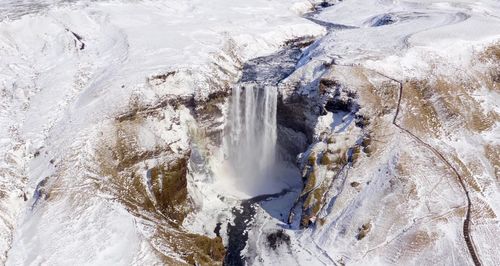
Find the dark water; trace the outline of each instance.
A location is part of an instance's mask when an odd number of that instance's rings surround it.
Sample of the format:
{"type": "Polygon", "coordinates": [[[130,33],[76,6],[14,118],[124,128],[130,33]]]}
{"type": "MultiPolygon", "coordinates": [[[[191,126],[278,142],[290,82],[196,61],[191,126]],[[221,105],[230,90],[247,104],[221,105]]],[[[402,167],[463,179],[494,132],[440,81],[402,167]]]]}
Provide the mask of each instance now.
{"type": "Polygon", "coordinates": [[[245,258],[241,255],[241,251],[245,248],[248,238],[248,233],[247,229],[252,225],[254,216],[256,212],[257,204],[260,202],[283,196],[291,191],[285,189],[278,193],[261,195],[247,200],[243,200],[239,206],[232,209],[232,213],[235,218],[233,222],[235,225],[228,224],[227,230],[228,238],[228,245],[223,265],[232,266],[241,266],[245,265],[245,258]]]}

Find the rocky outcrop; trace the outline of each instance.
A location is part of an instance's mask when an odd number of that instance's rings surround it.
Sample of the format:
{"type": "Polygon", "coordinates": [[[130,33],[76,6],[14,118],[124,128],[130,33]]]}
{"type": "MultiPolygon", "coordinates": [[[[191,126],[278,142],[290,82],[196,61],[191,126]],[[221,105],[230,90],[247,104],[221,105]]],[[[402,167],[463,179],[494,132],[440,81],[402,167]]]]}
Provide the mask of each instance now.
{"type": "Polygon", "coordinates": [[[112,138],[103,139],[98,155],[101,174],[105,179],[97,185],[101,190],[112,195],[144,226],[155,232],[148,237],[152,246],[166,264],[184,264],[219,265],[224,257],[225,250],[220,237],[211,238],[206,236],[191,233],[184,229],[182,225],[184,219],[195,207],[188,192],[188,165],[190,158],[191,150],[189,146],[188,123],[185,116],[189,117],[193,106],[192,101],[181,98],[174,98],[162,104],[140,108],[136,106],[131,112],[118,116],[113,124],[109,126],[112,138]],[[172,257],[168,250],[173,250],[181,257],[172,257]]]}

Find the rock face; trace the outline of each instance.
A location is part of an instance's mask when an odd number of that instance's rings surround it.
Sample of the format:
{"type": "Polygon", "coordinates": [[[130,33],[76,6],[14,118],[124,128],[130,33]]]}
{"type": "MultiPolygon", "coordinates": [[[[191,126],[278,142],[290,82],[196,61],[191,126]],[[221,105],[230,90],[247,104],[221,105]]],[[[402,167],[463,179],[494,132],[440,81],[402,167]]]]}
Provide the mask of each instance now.
{"type": "MultiPolygon", "coordinates": [[[[339,81],[325,75],[320,81],[309,84],[309,97],[303,97],[309,100],[307,104],[308,108],[301,109],[296,107],[293,102],[290,106],[284,105],[285,107],[302,113],[294,113],[298,117],[308,117],[315,123],[309,123],[307,128],[303,132],[309,134],[310,146],[305,153],[300,153],[299,166],[301,170],[304,184],[300,197],[296,200],[296,204],[301,206],[301,215],[300,224],[302,228],[308,227],[316,222],[321,212],[325,212],[328,204],[326,197],[335,197],[335,186],[344,183],[348,165],[352,165],[359,155],[361,143],[369,138],[369,118],[358,114],[359,106],[356,93],[346,87],[339,81]]],[[[330,67],[324,67],[324,73],[330,73],[330,67]]],[[[293,80],[295,76],[290,76],[288,80],[293,80]]],[[[296,90],[292,95],[300,91],[296,90]]]]}
{"type": "Polygon", "coordinates": [[[115,137],[106,140],[100,145],[101,149],[97,152],[100,165],[100,175],[105,178],[95,184],[102,192],[111,195],[131,213],[154,232],[150,238],[151,244],[159,253],[164,254],[166,246],[172,248],[176,254],[182,254],[179,260],[166,255],[162,255],[162,259],[165,263],[218,265],[224,256],[225,252],[221,237],[210,238],[206,236],[190,233],[182,228],[183,221],[188,214],[193,211],[194,206],[188,191],[188,166],[190,159],[190,147],[182,145],[184,131],[180,131],[184,122],[180,117],[182,113],[189,114],[190,100],[185,103],[181,100],[173,100],[176,104],[136,110],[131,114],[120,116],[110,128],[115,137]],[[178,131],[173,140],[165,137],[162,132],[178,131]],[[165,117],[172,115],[169,120],[165,117]]]}
{"type": "MultiPolygon", "coordinates": [[[[445,225],[457,227],[462,247],[469,246],[469,230],[461,230],[463,221],[469,219],[464,206],[459,207],[465,196],[460,187],[461,177],[466,183],[470,194],[482,191],[479,179],[473,178],[469,168],[452,152],[443,159],[442,154],[436,154],[431,146],[434,138],[442,138],[443,134],[454,134],[459,127],[462,132],[480,132],[471,122],[478,123],[485,128],[491,128],[488,118],[488,112],[475,113],[460,108],[478,104],[464,92],[460,93],[460,100],[448,94],[447,85],[438,80],[433,83],[431,93],[413,80],[402,83],[402,99],[398,99],[398,82],[367,69],[334,65],[328,70],[314,91],[331,93],[324,106],[327,115],[319,116],[314,132],[313,144],[301,157],[301,167],[304,179],[304,188],[297,204],[302,205],[301,227],[313,227],[311,239],[323,247],[338,247],[333,241],[347,241],[351,255],[354,247],[367,247],[362,242],[383,239],[414,211],[405,209],[403,217],[399,211],[379,210],[369,201],[378,196],[385,208],[406,208],[424,199],[429,201],[432,196],[425,196],[416,191],[424,190],[419,172],[429,173],[429,166],[438,172],[441,179],[448,178],[454,192],[449,193],[460,195],[460,200],[447,207],[435,205],[431,208],[457,210],[446,215],[445,225]],[[385,171],[385,179],[368,178],[366,167],[376,172],[385,171]],[[411,139],[406,144],[419,150],[413,152],[396,144],[401,137],[411,139]],[[457,177],[449,166],[446,160],[460,169],[457,177]],[[339,230],[335,237],[324,237],[333,231],[339,230]],[[447,101],[461,101],[452,105],[447,101]],[[333,115],[333,120],[324,120],[333,115]],[[415,154],[424,154],[425,159],[415,154]],[[462,103],[470,100],[469,104],[462,103]]],[[[406,250],[423,254],[433,246],[450,241],[435,227],[416,222],[400,230],[408,235],[395,236],[404,244],[401,248],[388,244],[377,251],[378,256],[392,258],[384,263],[399,261],[412,261],[413,257],[406,250]],[[397,256],[392,252],[404,252],[402,256],[397,256]]],[[[478,245],[467,247],[462,260],[479,263],[478,245]]],[[[492,211],[478,211],[476,217],[487,228],[492,211]]],[[[484,208],[484,201],[472,198],[472,205],[477,204],[484,208]]],[[[461,91],[460,85],[454,85],[454,92],[461,91]]],[[[440,194],[447,189],[442,186],[440,194]]],[[[482,110],[477,105],[473,110],[482,110]]]]}

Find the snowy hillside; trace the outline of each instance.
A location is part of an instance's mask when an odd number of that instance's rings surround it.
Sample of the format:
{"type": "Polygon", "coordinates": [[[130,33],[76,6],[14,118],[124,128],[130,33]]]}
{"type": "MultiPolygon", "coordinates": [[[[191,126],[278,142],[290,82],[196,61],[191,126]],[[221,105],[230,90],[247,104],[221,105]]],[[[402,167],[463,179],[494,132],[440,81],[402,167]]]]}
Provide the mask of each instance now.
{"type": "Polygon", "coordinates": [[[500,218],[500,2],[492,0],[419,1],[354,0],[334,1],[274,0],[56,1],[0,0],[0,265],[499,265],[500,218]]]}

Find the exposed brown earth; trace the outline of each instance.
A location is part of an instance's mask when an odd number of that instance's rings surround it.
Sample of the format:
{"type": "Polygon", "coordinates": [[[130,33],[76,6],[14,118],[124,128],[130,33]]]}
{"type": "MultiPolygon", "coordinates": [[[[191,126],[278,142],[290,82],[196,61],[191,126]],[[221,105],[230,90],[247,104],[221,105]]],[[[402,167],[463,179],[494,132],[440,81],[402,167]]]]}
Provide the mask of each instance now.
{"type": "MultiPolygon", "coordinates": [[[[106,177],[105,182],[99,182],[98,187],[114,196],[116,200],[125,206],[130,213],[140,221],[156,223],[153,236],[149,238],[151,245],[157,252],[159,257],[168,265],[221,265],[225,254],[225,250],[220,237],[211,238],[187,232],[181,225],[187,214],[193,210],[193,205],[188,194],[187,185],[187,169],[190,151],[173,151],[167,143],[159,144],[153,149],[145,149],[140,147],[138,139],[139,129],[145,125],[141,122],[144,114],[140,111],[133,114],[126,119],[118,119],[114,124],[115,136],[114,140],[104,141],[98,155],[102,177],[106,177]],[[180,256],[182,260],[170,257],[167,253],[163,252],[162,246],[166,246],[180,256]]],[[[161,116],[157,116],[158,122],[162,120],[161,116]]]]}
{"type": "Polygon", "coordinates": [[[467,209],[464,220],[463,225],[463,236],[468,249],[471,256],[472,260],[476,266],[481,265],[480,259],[473,242],[470,232],[471,214],[473,206],[470,195],[469,196],[469,191],[462,176],[452,164],[436,149],[427,143],[407,129],[401,126],[397,121],[399,112],[400,112],[401,102],[403,95],[404,87],[403,82],[387,76],[383,74],[379,73],[381,75],[399,84],[399,94],[398,103],[394,117],[392,123],[401,130],[412,137],[414,139],[429,150],[443,162],[454,174],[458,180],[465,194],[467,201],[467,209]]]}

